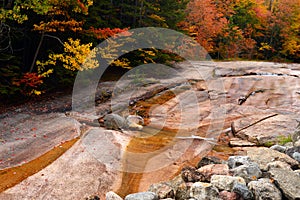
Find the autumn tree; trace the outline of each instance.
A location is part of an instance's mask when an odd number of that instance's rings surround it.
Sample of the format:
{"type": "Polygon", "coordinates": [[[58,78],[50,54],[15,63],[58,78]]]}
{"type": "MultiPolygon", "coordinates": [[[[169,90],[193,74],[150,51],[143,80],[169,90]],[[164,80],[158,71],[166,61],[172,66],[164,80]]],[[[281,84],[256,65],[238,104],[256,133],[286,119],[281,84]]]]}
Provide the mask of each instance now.
{"type": "Polygon", "coordinates": [[[186,10],[187,16],[185,20],[179,25],[185,30],[200,43],[200,45],[204,47],[210,53],[215,51],[216,45],[214,41],[227,25],[228,21],[223,13],[219,12],[218,8],[214,0],[193,0],[189,2],[186,10]]]}

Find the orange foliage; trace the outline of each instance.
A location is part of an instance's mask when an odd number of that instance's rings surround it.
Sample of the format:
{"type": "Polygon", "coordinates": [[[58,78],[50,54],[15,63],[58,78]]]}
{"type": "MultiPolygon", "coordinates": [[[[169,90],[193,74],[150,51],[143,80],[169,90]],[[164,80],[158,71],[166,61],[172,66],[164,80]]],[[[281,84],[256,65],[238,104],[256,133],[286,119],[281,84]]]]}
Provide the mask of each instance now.
{"type": "Polygon", "coordinates": [[[211,52],[215,45],[213,38],[217,37],[218,34],[220,34],[228,22],[227,20],[214,2],[213,0],[193,0],[188,4],[186,20],[178,25],[189,32],[191,36],[195,37],[198,42],[209,52],[211,52]]]}
{"type": "Polygon", "coordinates": [[[32,30],[39,31],[52,32],[63,31],[61,32],[66,31],[66,29],[76,32],[76,31],[80,31],[82,30],[82,26],[83,22],[77,22],[76,20],[72,19],[68,20],[70,21],[61,21],[53,20],[49,22],[44,23],[46,22],[41,21],[39,25],[34,24],[34,29],[32,30]]]}

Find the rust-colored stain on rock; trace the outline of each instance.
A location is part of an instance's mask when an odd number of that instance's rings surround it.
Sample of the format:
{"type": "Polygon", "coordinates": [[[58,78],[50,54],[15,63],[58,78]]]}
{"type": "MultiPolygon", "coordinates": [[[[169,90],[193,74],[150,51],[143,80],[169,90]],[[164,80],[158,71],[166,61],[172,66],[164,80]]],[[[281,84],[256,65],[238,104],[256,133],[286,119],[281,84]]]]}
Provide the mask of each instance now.
{"type": "Polygon", "coordinates": [[[77,142],[79,138],[75,138],[75,139],[65,142],[49,151],[41,156],[31,161],[20,166],[0,170],[0,192],[2,192],[7,189],[19,183],[24,180],[28,177],[36,173],[44,168],[53,162],[70,148],[77,142]]]}

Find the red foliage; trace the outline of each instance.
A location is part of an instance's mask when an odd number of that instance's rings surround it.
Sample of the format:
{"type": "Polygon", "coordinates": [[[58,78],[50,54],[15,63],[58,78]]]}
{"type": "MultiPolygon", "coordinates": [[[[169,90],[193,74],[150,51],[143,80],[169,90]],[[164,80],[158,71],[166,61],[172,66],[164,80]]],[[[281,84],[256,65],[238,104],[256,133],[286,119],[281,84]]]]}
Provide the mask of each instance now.
{"type": "Polygon", "coordinates": [[[28,73],[30,72],[26,73],[19,79],[14,81],[14,85],[19,86],[29,87],[32,88],[36,88],[42,84],[43,82],[42,78],[44,78],[36,73],[28,73]]]}
{"type": "Polygon", "coordinates": [[[88,29],[87,32],[88,34],[92,34],[95,38],[100,39],[106,39],[110,37],[115,36],[117,34],[122,33],[123,36],[127,36],[132,35],[128,32],[128,28],[123,29],[117,28],[112,29],[110,28],[98,28],[90,27],[89,31],[88,29]]]}

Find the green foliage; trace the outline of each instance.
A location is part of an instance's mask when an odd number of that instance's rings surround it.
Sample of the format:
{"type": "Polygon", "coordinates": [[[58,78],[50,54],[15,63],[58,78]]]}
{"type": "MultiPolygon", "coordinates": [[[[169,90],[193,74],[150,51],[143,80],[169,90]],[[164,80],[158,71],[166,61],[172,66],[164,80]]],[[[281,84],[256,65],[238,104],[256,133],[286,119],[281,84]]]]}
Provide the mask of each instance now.
{"type": "Polygon", "coordinates": [[[287,135],[289,136],[278,136],[278,139],[277,137],[278,142],[277,143],[281,145],[283,145],[287,143],[292,142],[292,138],[291,135],[287,135]]]}
{"type": "Polygon", "coordinates": [[[0,69],[0,73],[1,77],[0,82],[0,97],[9,96],[17,94],[19,91],[20,93],[21,88],[13,84],[15,78],[20,77],[20,67],[13,65],[9,66],[9,65],[6,66],[1,66],[0,69]]]}

